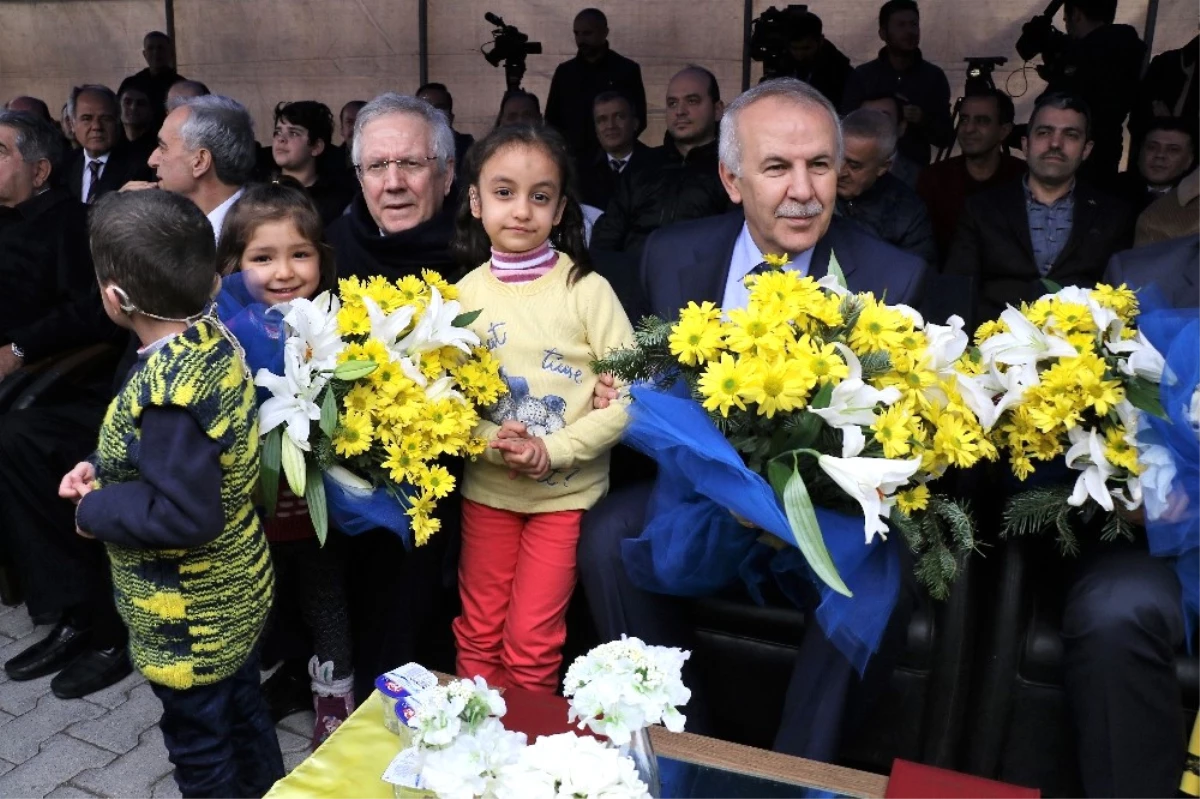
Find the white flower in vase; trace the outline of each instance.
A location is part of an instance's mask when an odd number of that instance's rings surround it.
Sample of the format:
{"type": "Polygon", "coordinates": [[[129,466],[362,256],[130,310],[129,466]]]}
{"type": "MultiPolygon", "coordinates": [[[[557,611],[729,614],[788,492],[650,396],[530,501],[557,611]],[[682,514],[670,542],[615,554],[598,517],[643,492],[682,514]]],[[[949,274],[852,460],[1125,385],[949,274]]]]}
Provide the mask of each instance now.
{"type": "Polygon", "coordinates": [[[497,796],[496,790],[499,777],[503,769],[517,762],[526,744],[526,737],[523,733],[507,731],[498,718],[490,717],[481,721],[472,733],[460,735],[443,748],[423,751],[421,777],[422,788],[435,792],[440,799],[488,799],[497,796]]]}
{"type": "Polygon", "coordinates": [[[496,799],[560,799],[566,797],[585,799],[643,799],[649,796],[646,784],[640,780],[631,760],[595,738],[566,733],[540,737],[534,744],[525,748],[516,763],[502,769],[496,791],[496,799]]]}

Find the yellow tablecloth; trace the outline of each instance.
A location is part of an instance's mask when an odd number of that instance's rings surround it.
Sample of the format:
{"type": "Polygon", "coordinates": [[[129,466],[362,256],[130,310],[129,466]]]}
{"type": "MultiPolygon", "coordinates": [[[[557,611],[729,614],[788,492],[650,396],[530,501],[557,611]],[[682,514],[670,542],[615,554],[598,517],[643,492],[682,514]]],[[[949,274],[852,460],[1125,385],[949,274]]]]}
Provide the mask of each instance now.
{"type": "Polygon", "coordinates": [[[288,775],[274,785],[266,796],[271,799],[284,799],[288,797],[318,797],[364,799],[394,799],[393,787],[381,779],[381,775],[399,751],[399,738],[384,727],[382,698],[378,691],[374,691],[317,751],[300,764],[288,775]]]}

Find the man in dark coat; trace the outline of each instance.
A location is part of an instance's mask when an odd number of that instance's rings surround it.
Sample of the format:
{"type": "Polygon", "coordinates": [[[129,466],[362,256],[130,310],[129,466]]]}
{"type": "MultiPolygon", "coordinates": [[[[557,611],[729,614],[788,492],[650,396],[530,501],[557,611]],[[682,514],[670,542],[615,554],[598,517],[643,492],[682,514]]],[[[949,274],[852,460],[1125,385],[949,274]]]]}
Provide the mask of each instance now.
{"type": "Polygon", "coordinates": [[[650,148],[636,139],[639,123],[629,99],[616,92],[606,92],[597,96],[594,106],[595,125],[601,148],[590,160],[579,164],[579,184],[581,202],[602,211],[607,208],[617,188],[633,174],[655,162],[650,148]]]}

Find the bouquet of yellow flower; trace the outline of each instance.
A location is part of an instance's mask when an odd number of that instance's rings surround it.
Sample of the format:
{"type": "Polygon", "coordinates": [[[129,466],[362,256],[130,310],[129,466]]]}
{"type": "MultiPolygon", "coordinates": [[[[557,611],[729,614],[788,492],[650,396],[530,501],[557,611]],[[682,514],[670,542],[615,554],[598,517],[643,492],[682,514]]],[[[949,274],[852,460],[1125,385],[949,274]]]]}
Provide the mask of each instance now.
{"type": "Polygon", "coordinates": [[[1004,452],[1018,481],[1027,481],[1042,463],[1065,457],[1065,466],[1078,474],[1073,486],[1042,486],[1011,498],[1005,513],[1004,534],[1026,534],[1054,527],[1064,551],[1075,551],[1076,541],[1068,517],[1075,512],[1090,518],[1101,510],[1107,513],[1103,537],[1132,536],[1132,529],[1116,510],[1115,501],[1131,512],[1142,506],[1142,493],[1137,436],[1139,411],[1164,417],[1159,395],[1165,359],[1136,327],[1139,310],[1137,297],[1129,288],[1099,285],[1094,289],[1068,287],[1002,313],[999,319],[981,324],[975,335],[976,346],[960,360],[964,395],[998,448],[1004,452]]]}
{"type": "MultiPolygon", "coordinates": [[[[956,556],[975,547],[969,510],[949,498],[932,494],[928,484],[952,466],[965,467],[998,454],[959,392],[956,364],[970,342],[957,316],[946,326],[927,324],[911,307],[887,305],[870,294],[849,293],[834,259],[828,276],[818,281],[781,268],[747,278],[751,298],[746,308],[724,312],[711,303],[689,304],[675,323],[651,317],[639,325],[636,348],[613,354],[594,366],[625,380],[656,382],[659,391],[634,388],[632,438],[636,440],[664,385],[672,384],[707,413],[697,424],[714,424],[740,459],[719,483],[734,485],[738,466],[766,479],[774,493],[766,499],[786,516],[782,531],[731,506],[739,497],[718,497],[703,487],[694,489],[798,548],[814,574],[835,592],[851,596],[829,551],[845,552],[853,524],[836,523],[823,509],[852,514],[867,545],[896,526],[917,556],[917,576],[937,596],[945,596],[956,573],[956,556]]],[[[662,426],[677,429],[688,410],[678,406],[662,426]]],[[[663,462],[661,441],[641,447],[663,462]]],[[[699,486],[699,467],[689,466],[686,477],[699,486]]],[[[769,263],[782,267],[787,259],[769,258],[769,263]]],[[[753,480],[739,494],[754,494],[753,480]]]]}
{"type": "Polygon", "coordinates": [[[441,527],[432,514],[436,503],[454,490],[454,476],[436,461],[443,455],[478,455],[487,444],[471,436],[479,419],[476,407],[494,403],[505,390],[497,362],[466,327],[478,312],[462,314],[455,292],[437,273],[426,270],[421,278],[411,275],[393,283],[382,277],[341,280],[337,293],[325,292],[310,300],[294,299],[285,310],[282,375],[260,368],[255,383],[272,394],[261,406],[263,494],[269,510],[277,494],[281,470],[294,494],[305,498],[320,540],[324,541],[330,513],[342,528],[387,526],[421,545],[441,527]]]}

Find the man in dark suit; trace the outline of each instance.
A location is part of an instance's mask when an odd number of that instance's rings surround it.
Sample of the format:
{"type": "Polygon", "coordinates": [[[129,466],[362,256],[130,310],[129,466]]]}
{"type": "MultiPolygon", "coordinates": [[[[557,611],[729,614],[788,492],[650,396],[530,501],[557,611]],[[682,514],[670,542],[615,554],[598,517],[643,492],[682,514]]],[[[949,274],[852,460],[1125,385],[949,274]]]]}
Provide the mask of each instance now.
{"type": "Polygon", "coordinates": [[[81,149],[74,154],[66,166],[64,182],[74,199],[90,204],[107,192],[118,190],[130,180],[152,180],[153,174],[146,161],[148,151],[130,144],[123,139],[120,122],[120,109],[117,97],[108,87],[97,85],[87,85],[73,89],[69,103],[69,114],[73,122],[76,139],[81,143],[81,149]]]}
{"type": "Polygon", "coordinates": [[[640,123],[631,101],[619,92],[609,91],[597,96],[593,105],[593,114],[600,150],[590,160],[580,163],[579,174],[580,199],[583,204],[605,211],[619,183],[634,172],[645,168],[651,158],[651,149],[637,140],[637,133],[640,123]]]}
{"type": "MultiPolygon", "coordinates": [[[[815,278],[825,275],[835,254],[852,291],[886,292],[889,302],[917,304],[927,266],[919,259],[857,230],[833,216],[842,146],[836,111],[820,93],[801,81],[789,78],[762,83],[729,104],[722,131],[720,175],[728,195],[744,210],[717,217],[690,221],[660,229],[649,238],[642,257],[643,286],[651,312],[673,319],[688,302],[712,301],[727,309],[745,306],[749,298],[743,279],[762,265],[766,254],[791,255],[789,267],[815,278]]],[[[691,647],[692,628],[680,599],[641,590],[630,581],[621,558],[621,542],[642,532],[652,482],[617,487],[584,517],[579,548],[580,574],[600,637],[606,641],[626,633],[655,644],[691,647]]],[[[880,679],[886,679],[911,613],[912,591],[902,590],[884,640],[862,680],[815,623],[806,627],[774,745],[777,751],[828,761],[835,757],[845,718],[858,718],[860,707],[880,679]]],[[[720,735],[708,726],[702,697],[697,690],[688,706],[689,729],[720,735]]],[[[597,388],[597,405],[616,395],[597,388]]]]}
{"type": "Polygon", "coordinates": [[[1150,244],[1114,254],[1108,263],[1102,282],[1111,285],[1125,284],[1136,291],[1152,289],[1175,308],[1200,308],[1200,283],[1197,273],[1200,268],[1200,239],[1192,236],[1150,244]]]}
{"type": "Polygon", "coordinates": [[[1080,166],[1091,152],[1089,109],[1077,96],[1047,93],[1037,100],[1023,144],[1029,172],[1023,181],[1007,184],[968,199],[946,263],[945,273],[972,277],[978,290],[977,322],[998,317],[1007,305],[1035,299],[1046,292],[1048,284],[1091,286],[1099,280],[1110,255],[1130,244],[1133,219],[1127,206],[1075,178],[1080,166]]]}

